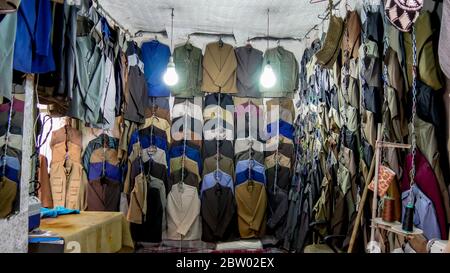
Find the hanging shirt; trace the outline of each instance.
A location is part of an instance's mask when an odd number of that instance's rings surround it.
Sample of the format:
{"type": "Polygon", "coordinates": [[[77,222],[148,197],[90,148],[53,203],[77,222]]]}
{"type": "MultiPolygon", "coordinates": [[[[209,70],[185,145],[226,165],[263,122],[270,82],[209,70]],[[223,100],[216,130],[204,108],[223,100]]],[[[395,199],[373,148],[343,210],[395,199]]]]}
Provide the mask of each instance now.
{"type": "Polygon", "coordinates": [[[238,92],[235,96],[244,97],[254,97],[258,98],[262,96],[259,90],[259,83],[261,74],[261,70],[263,61],[263,54],[261,51],[254,48],[245,46],[246,47],[240,47],[235,49],[235,52],[238,65],[237,70],[237,84],[238,92]]]}
{"type": "Polygon", "coordinates": [[[10,100],[12,96],[13,72],[13,64],[14,48],[16,34],[17,22],[17,12],[15,12],[5,16],[3,20],[0,21],[0,95],[10,100]]]}
{"type": "Polygon", "coordinates": [[[100,103],[100,110],[99,119],[97,123],[91,124],[93,127],[106,129],[110,129],[114,127],[115,117],[115,108],[116,88],[114,75],[113,56],[109,55],[111,56],[105,57],[105,69],[103,90],[101,90],[100,103]]]}
{"type": "Polygon", "coordinates": [[[105,81],[105,60],[100,48],[96,45],[94,40],[89,36],[77,37],[76,48],[77,52],[76,65],[76,74],[72,100],[69,105],[68,115],[86,122],[87,123],[97,123],[100,117],[101,95],[105,81]]]}
{"type": "Polygon", "coordinates": [[[147,85],[144,74],[138,66],[133,66],[129,68],[127,85],[126,90],[124,108],[124,119],[140,123],[144,120],[145,115],[144,108],[146,102],[147,94],[147,85]]]}
{"type": "Polygon", "coordinates": [[[44,73],[56,70],[53,56],[53,50],[51,44],[52,18],[51,11],[51,4],[50,0],[29,0],[21,2],[18,12],[16,38],[14,56],[14,69],[26,73],[44,73]]]}
{"type": "Polygon", "coordinates": [[[168,87],[163,80],[163,76],[167,68],[167,66],[171,54],[168,45],[163,44],[156,40],[151,40],[153,41],[143,43],[141,47],[142,57],[144,64],[145,78],[146,76],[148,91],[148,96],[155,97],[166,97],[170,96],[170,91],[168,87]]]}
{"type": "MultiPolygon", "coordinates": [[[[429,240],[434,239],[441,239],[441,234],[440,232],[435,209],[431,200],[417,187],[412,187],[415,212],[414,210],[414,218],[413,222],[415,227],[422,229],[425,237],[429,240]]],[[[402,193],[402,216],[406,215],[405,214],[405,208],[409,201],[409,197],[410,191],[406,191],[402,193]]]]}
{"type": "MultiPolygon", "coordinates": [[[[416,151],[415,159],[416,169],[416,173],[414,181],[419,188],[433,203],[435,209],[438,222],[439,223],[440,233],[443,240],[447,240],[448,237],[446,225],[446,218],[444,202],[442,196],[442,192],[440,191],[439,184],[434,173],[432,168],[429,163],[425,157],[420,151],[416,151]]],[[[404,175],[401,183],[400,188],[402,192],[406,191],[410,189],[410,178],[408,175],[404,175]]],[[[412,154],[407,154],[404,169],[404,173],[409,173],[412,167],[412,154]]]]}

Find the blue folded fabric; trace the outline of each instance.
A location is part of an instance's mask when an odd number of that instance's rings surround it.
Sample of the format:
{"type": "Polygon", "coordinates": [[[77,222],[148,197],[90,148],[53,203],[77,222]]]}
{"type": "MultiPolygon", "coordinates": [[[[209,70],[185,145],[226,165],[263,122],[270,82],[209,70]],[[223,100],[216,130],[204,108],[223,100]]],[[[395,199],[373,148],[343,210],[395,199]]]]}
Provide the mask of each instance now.
{"type": "Polygon", "coordinates": [[[41,208],[41,218],[55,218],[60,215],[73,214],[79,214],[80,212],[79,210],[69,209],[66,208],[61,206],[56,206],[55,208],[51,209],[45,208],[41,208]]]}
{"type": "Polygon", "coordinates": [[[278,132],[285,137],[290,138],[288,139],[293,139],[294,132],[294,128],[292,125],[285,121],[280,119],[278,122],[274,122],[270,124],[267,125],[267,136],[270,137],[274,137],[278,135],[278,132]]]}
{"type": "Polygon", "coordinates": [[[134,143],[135,144],[139,139],[140,145],[143,149],[150,147],[150,143],[165,151],[168,151],[168,146],[167,139],[165,139],[156,135],[151,136],[149,135],[143,135],[141,131],[137,130],[131,135],[128,148],[128,154],[130,155],[132,151],[134,143]]]}
{"type": "Polygon", "coordinates": [[[100,179],[103,177],[107,178],[110,180],[119,182],[122,181],[122,174],[121,169],[117,166],[113,165],[108,162],[105,162],[105,169],[103,174],[103,165],[102,161],[97,163],[90,163],[89,166],[89,171],[88,180],[90,181],[100,179]]]}
{"type": "Polygon", "coordinates": [[[5,176],[10,180],[15,182],[18,183],[20,182],[20,174],[19,170],[14,168],[7,164],[5,166],[2,164],[0,164],[0,177],[5,176]],[[3,167],[5,167],[5,172],[3,175],[3,167]]]}
{"type": "Polygon", "coordinates": [[[263,174],[254,170],[251,170],[249,175],[249,171],[247,170],[236,174],[236,186],[240,184],[244,183],[249,180],[253,180],[253,181],[261,183],[265,185],[266,181],[266,179],[265,174],[263,174]]]}

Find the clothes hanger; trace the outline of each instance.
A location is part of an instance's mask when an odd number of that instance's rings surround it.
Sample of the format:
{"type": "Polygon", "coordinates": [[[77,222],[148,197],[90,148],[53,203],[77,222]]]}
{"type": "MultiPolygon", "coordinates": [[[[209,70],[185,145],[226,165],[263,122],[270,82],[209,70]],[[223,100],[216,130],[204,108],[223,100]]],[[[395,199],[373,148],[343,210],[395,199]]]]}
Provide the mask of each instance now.
{"type": "Polygon", "coordinates": [[[219,39],[219,47],[223,47],[224,43],[222,39],[222,37],[220,34],[219,39]]]}
{"type": "Polygon", "coordinates": [[[250,41],[250,40],[249,36],[246,42],[246,48],[249,49],[253,48],[250,41]]]}

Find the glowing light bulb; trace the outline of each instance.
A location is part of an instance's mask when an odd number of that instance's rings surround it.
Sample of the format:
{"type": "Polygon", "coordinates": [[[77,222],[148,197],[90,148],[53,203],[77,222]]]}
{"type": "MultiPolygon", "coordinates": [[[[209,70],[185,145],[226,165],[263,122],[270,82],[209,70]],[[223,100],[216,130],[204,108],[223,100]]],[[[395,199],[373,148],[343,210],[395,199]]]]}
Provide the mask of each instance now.
{"type": "Polygon", "coordinates": [[[270,63],[267,63],[264,68],[262,75],[261,73],[260,81],[261,85],[265,88],[270,88],[274,86],[277,80],[270,63]]]}
{"type": "Polygon", "coordinates": [[[163,79],[166,85],[171,86],[173,86],[177,84],[179,79],[178,75],[176,71],[174,62],[173,61],[173,57],[170,57],[165,74],[164,73],[163,79]]]}

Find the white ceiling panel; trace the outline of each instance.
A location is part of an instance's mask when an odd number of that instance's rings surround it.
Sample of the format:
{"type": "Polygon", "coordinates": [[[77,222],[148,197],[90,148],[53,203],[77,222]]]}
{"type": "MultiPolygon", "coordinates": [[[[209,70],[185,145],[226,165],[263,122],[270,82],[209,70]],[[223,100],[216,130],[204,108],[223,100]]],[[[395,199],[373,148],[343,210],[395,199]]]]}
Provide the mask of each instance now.
{"type": "MultiPolygon", "coordinates": [[[[166,31],[170,35],[171,8],[174,8],[174,44],[185,42],[189,34],[197,32],[219,34],[232,34],[234,39],[224,38],[224,41],[236,46],[245,44],[247,39],[260,36],[266,36],[267,16],[267,9],[270,9],[270,36],[282,37],[303,38],[306,32],[321,21],[317,15],[323,14],[329,1],[310,5],[309,0],[126,0],[97,0],[102,8],[106,11],[118,22],[132,33],[139,31],[157,32],[166,31]]],[[[301,54],[305,45],[297,41],[287,41],[283,40],[279,44],[292,51],[298,56],[301,54]]],[[[191,41],[200,48],[204,48],[205,44],[217,38],[211,37],[198,37],[192,36],[191,41]]],[[[265,41],[256,41],[252,45],[263,50],[267,47],[265,41]]],[[[276,46],[276,41],[272,41],[270,46],[276,46]]],[[[167,39],[163,37],[162,41],[168,43],[167,39]]]]}

